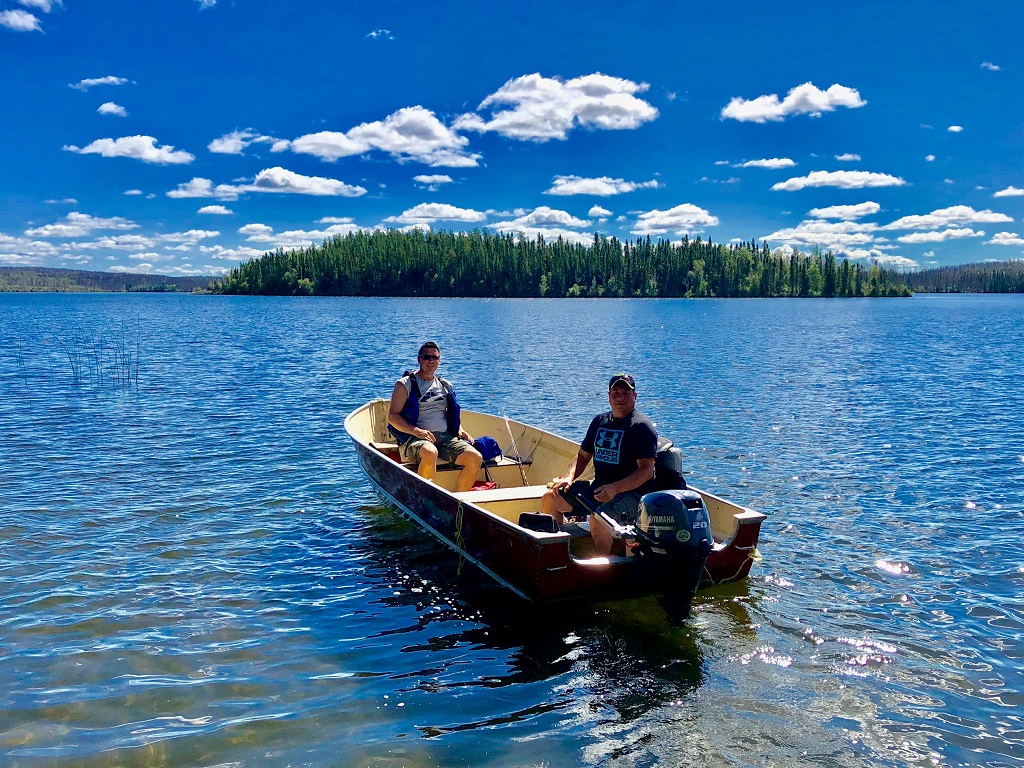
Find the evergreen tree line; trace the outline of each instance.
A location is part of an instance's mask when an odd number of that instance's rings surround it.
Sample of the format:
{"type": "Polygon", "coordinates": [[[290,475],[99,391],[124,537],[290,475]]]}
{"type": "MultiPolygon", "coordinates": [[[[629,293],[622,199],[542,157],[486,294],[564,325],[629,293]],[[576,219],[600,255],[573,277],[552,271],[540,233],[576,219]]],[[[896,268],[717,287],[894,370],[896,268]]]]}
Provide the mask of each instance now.
{"type": "Polygon", "coordinates": [[[211,277],[170,277],[159,275],[136,274],[48,268],[0,267],[0,292],[88,292],[92,291],[121,292],[129,291],[154,292],[195,291],[208,289],[212,281],[211,277]]]}
{"type": "Polygon", "coordinates": [[[837,260],[832,252],[780,254],[754,242],[726,246],[686,236],[679,242],[645,239],[624,242],[595,234],[591,244],[570,243],[562,239],[547,241],[477,230],[471,232],[374,230],[333,237],[319,246],[289,251],[280,249],[239,265],[213,287],[224,294],[470,297],[797,297],[910,296],[910,292],[900,274],[878,267],[837,260]]]}
{"type": "Polygon", "coordinates": [[[912,291],[930,293],[1024,293],[1024,260],[1009,260],[1000,262],[979,263],[930,269],[905,275],[904,282],[912,291]]]}

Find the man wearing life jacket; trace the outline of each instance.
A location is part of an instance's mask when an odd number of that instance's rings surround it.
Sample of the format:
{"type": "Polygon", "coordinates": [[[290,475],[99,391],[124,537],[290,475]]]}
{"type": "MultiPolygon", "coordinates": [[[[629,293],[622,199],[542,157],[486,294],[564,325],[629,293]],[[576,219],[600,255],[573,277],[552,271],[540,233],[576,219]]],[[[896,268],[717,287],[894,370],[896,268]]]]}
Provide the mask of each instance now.
{"type": "MultiPolygon", "coordinates": [[[[594,418],[578,451],[565,476],[553,478],[541,500],[542,510],[561,523],[572,507],[560,493],[572,487],[573,493],[586,495],[594,508],[624,526],[636,524],[640,499],[644,494],[657,489],[654,479],[658,437],[654,424],[636,408],[637,396],[635,381],[630,374],[620,373],[611,377],[608,388],[608,397],[611,410],[594,418]],[[595,480],[591,483],[577,480],[592,460],[594,464],[595,480]]],[[[611,554],[615,532],[601,516],[590,515],[590,529],[598,554],[611,554]]]]}
{"type": "Polygon", "coordinates": [[[451,383],[435,374],[440,364],[440,349],[434,341],[428,341],[420,347],[418,354],[419,369],[413,373],[408,371],[396,383],[391,399],[388,417],[389,429],[399,442],[402,454],[407,460],[418,464],[417,473],[432,482],[436,474],[438,457],[461,468],[456,487],[457,492],[470,490],[483,462],[482,456],[472,445],[473,438],[461,427],[460,410],[451,383]]]}

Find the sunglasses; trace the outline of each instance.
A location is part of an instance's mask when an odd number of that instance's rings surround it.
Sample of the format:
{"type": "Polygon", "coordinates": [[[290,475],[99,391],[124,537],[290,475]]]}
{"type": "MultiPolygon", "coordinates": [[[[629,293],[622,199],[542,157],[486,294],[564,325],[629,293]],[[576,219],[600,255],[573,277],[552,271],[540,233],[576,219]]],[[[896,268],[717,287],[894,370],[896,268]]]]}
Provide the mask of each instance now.
{"type": "Polygon", "coordinates": [[[421,359],[428,360],[439,360],[441,355],[423,354],[425,355],[420,355],[421,359]]]}

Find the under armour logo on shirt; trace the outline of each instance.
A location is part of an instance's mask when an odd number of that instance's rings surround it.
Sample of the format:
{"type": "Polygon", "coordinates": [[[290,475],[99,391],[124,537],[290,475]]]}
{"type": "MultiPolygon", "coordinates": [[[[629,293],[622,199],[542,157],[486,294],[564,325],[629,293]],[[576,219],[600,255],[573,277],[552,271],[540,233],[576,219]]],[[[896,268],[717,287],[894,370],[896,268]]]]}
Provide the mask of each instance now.
{"type": "Polygon", "coordinates": [[[624,435],[624,430],[616,430],[604,428],[598,428],[595,439],[595,449],[594,460],[606,463],[615,464],[619,463],[621,446],[624,435]]]}

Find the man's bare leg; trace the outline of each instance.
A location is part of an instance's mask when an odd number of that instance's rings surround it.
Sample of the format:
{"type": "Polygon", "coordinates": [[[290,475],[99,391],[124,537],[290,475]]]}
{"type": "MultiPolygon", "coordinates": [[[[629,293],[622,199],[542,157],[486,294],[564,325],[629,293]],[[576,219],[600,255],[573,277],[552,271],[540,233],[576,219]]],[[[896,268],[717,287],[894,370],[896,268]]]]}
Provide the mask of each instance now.
{"type": "Polygon", "coordinates": [[[600,517],[596,515],[589,516],[591,534],[594,541],[596,552],[601,555],[610,555],[614,540],[613,532],[610,526],[600,517]]]}
{"type": "Polygon", "coordinates": [[[541,506],[542,512],[553,517],[558,524],[564,523],[564,514],[571,511],[572,507],[555,489],[550,489],[541,497],[541,506]]]}
{"type": "Polygon", "coordinates": [[[429,481],[433,482],[436,476],[437,461],[438,455],[436,447],[432,444],[426,443],[419,449],[419,464],[417,470],[418,474],[429,481]]]}
{"type": "Polygon", "coordinates": [[[457,482],[456,490],[460,492],[471,490],[472,486],[481,467],[483,461],[482,456],[477,450],[466,450],[456,458],[455,464],[462,467],[457,482]]]}

